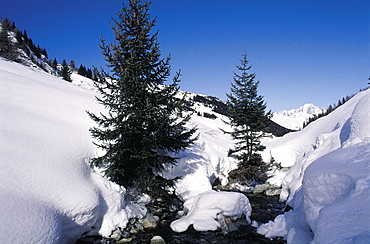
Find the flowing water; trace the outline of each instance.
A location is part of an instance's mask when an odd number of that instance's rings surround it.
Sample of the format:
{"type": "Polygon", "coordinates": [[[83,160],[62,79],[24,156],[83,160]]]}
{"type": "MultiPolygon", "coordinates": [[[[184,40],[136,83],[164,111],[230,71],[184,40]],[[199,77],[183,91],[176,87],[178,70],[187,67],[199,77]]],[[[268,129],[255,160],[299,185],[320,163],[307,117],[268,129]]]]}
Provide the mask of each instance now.
{"type": "MultiPolygon", "coordinates": [[[[286,242],[280,238],[276,238],[272,240],[256,233],[256,228],[253,227],[247,224],[245,220],[241,219],[232,222],[238,229],[233,231],[225,231],[221,230],[215,231],[209,231],[199,232],[194,230],[191,225],[188,230],[182,233],[177,233],[171,230],[170,225],[171,222],[178,218],[174,211],[169,211],[157,205],[153,205],[148,207],[153,212],[155,211],[160,212],[159,216],[161,220],[157,228],[148,230],[136,234],[130,243],[150,243],[151,238],[154,236],[161,236],[167,244],[187,243],[192,244],[232,244],[255,243],[272,243],[277,244],[286,242]]],[[[245,194],[249,199],[252,206],[252,211],[251,220],[257,221],[259,223],[266,223],[270,220],[273,220],[277,215],[282,213],[285,206],[284,204],[279,202],[279,196],[268,196],[261,194],[245,194]]],[[[104,243],[108,244],[115,243],[125,243],[120,241],[116,241],[112,239],[99,237],[92,237],[88,238],[83,238],[76,242],[77,244],[104,243]]]]}

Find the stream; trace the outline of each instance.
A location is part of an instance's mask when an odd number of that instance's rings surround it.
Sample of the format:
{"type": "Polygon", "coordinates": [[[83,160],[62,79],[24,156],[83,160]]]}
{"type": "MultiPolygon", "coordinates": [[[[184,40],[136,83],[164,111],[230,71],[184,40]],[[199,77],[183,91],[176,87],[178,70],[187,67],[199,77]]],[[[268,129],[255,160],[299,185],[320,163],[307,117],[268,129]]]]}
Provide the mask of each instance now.
{"type": "MultiPolygon", "coordinates": [[[[194,230],[191,225],[186,232],[178,233],[174,232],[170,227],[171,222],[178,219],[175,212],[166,211],[163,207],[159,215],[160,221],[156,229],[148,229],[144,232],[140,232],[136,234],[132,241],[128,242],[116,241],[110,238],[104,238],[100,236],[88,237],[84,237],[78,240],[75,244],[92,244],[103,243],[107,244],[118,243],[133,243],[137,244],[145,243],[149,243],[153,236],[161,236],[167,244],[187,244],[228,244],[259,243],[263,244],[274,243],[274,244],[287,243],[281,238],[269,239],[256,233],[256,228],[252,227],[242,218],[232,222],[238,228],[235,230],[226,232],[222,230],[212,231],[207,231],[199,232],[194,230]]],[[[266,223],[282,213],[285,206],[285,204],[279,202],[279,196],[268,196],[261,194],[245,194],[248,198],[251,204],[252,208],[251,220],[257,221],[259,223],[266,223]]],[[[160,207],[156,205],[147,207],[153,212],[160,207]]]]}

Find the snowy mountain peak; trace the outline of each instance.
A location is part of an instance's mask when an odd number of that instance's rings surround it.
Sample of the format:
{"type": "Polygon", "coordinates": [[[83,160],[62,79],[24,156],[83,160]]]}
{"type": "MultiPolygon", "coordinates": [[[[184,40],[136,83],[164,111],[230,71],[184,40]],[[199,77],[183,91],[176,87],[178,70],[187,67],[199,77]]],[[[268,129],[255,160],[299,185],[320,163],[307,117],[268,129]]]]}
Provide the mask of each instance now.
{"type": "Polygon", "coordinates": [[[308,103],[296,109],[286,110],[279,111],[274,113],[273,114],[272,120],[278,124],[290,129],[294,130],[298,130],[302,128],[303,123],[307,121],[310,117],[316,116],[324,112],[326,110],[323,108],[321,108],[313,104],[309,103],[308,103]]]}

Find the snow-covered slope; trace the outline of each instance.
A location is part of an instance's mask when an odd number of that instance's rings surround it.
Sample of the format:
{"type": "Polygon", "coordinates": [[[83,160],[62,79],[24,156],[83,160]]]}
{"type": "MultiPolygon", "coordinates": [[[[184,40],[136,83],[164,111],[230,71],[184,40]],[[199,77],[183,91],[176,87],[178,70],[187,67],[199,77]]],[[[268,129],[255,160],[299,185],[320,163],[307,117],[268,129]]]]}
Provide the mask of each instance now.
{"type": "Polygon", "coordinates": [[[281,138],[266,143],[267,147],[266,152],[284,167],[291,167],[282,182],[283,188],[281,199],[287,199],[288,204],[293,207],[293,210],[277,217],[274,221],[260,227],[259,232],[269,237],[276,236],[285,236],[290,243],[370,243],[370,227],[369,223],[370,215],[367,204],[370,200],[370,89],[359,93],[346,103],[328,115],[310,124],[301,131],[288,134],[281,138]]]}
{"type": "Polygon", "coordinates": [[[292,130],[300,130],[302,127],[304,122],[308,122],[306,121],[311,117],[315,115],[318,115],[324,111],[324,109],[318,107],[313,104],[306,104],[296,109],[277,111],[279,112],[274,112],[273,115],[272,120],[278,124],[292,130]]]}
{"type": "Polygon", "coordinates": [[[104,179],[98,174],[92,171],[88,165],[89,159],[95,155],[95,150],[88,130],[92,123],[86,115],[85,109],[95,111],[100,110],[95,101],[94,94],[87,90],[66,82],[59,78],[50,75],[40,70],[34,69],[15,63],[5,61],[0,59],[0,133],[1,137],[0,146],[0,229],[1,243],[73,243],[84,232],[98,232],[107,236],[116,226],[124,226],[130,217],[143,215],[144,211],[126,202],[124,196],[126,190],[104,179]]]}
{"type": "MultiPolygon", "coordinates": [[[[89,130],[94,124],[85,111],[99,112],[103,109],[96,101],[95,92],[87,78],[74,74],[72,84],[41,70],[0,59],[0,107],[1,111],[0,174],[0,230],[1,242],[8,243],[73,243],[81,234],[86,232],[107,235],[118,226],[124,227],[130,217],[142,216],[146,210],[137,204],[130,203],[125,200],[125,189],[110,182],[91,170],[88,165],[90,158],[99,153],[93,145],[89,130]]],[[[231,137],[221,132],[220,128],[229,129],[223,120],[228,119],[215,111],[222,107],[215,98],[190,94],[190,106],[195,112],[188,126],[198,126],[199,138],[192,147],[181,153],[179,163],[164,173],[166,177],[184,176],[177,182],[175,191],[185,202],[185,206],[190,210],[194,204],[198,195],[211,190],[211,182],[218,177],[225,183],[228,172],[236,166],[235,161],[226,155],[232,144],[231,137]]]]}

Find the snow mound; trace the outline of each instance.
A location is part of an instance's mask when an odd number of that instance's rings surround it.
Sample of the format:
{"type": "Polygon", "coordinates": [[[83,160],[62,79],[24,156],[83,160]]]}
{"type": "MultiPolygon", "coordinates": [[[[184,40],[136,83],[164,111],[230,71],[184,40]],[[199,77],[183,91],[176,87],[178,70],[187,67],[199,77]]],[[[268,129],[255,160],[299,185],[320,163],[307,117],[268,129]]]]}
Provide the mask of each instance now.
{"type": "Polygon", "coordinates": [[[284,137],[269,144],[271,154],[275,159],[288,161],[288,165],[292,166],[283,181],[282,199],[287,199],[289,205],[293,207],[291,211],[279,216],[274,220],[259,227],[258,232],[268,237],[283,236],[291,243],[370,243],[370,213],[367,206],[370,200],[370,115],[370,89],[358,94],[346,103],[327,116],[314,122],[300,132],[288,134],[284,137]]]}
{"type": "Polygon", "coordinates": [[[229,217],[235,219],[240,218],[244,213],[249,223],[252,209],[247,197],[240,193],[230,192],[222,192],[209,191],[199,194],[196,198],[195,203],[189,213],[185,216],[171,223],[171,228],[176,232],[185,232],[192,223],[195,230],[200,231],[214,231],[220,227],[220,223],[215,219],[220,215],[229,217]]]}
{"type": "Polygon", "coordinates": [[[0,214],[1,218],[0,227],[0,235],[3,243],[74,243],[84,233],[108,235],[114,228],[125,225],[130,217],[145,215],[145,210],[138,206],[134,206],[124,200],[125,189],[108,181],[93,171],[88,165],[90,158],[95,156],[96,150],[93,146],[89,131],[92,123],[86,114],[85,110],[99,111],[100,107],[96,106],[95,98],[93,93],[55,77],[42,71],[23,66],[19,64],[0,60],[0,89],[2,93],[0,97],[1,118],[0,123],[0,134],[2,139],[0,143],[0,214]]]}

